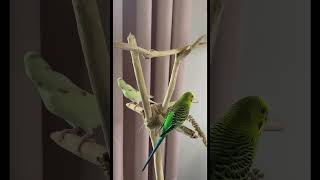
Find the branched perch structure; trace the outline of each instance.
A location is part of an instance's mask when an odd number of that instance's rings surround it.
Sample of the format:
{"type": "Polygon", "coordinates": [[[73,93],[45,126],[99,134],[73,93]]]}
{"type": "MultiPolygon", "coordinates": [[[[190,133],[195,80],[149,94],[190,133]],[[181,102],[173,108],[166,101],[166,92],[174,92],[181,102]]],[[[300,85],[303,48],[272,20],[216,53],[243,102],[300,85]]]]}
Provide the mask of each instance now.
{"type": "MultiPolygon", "coordinates": [[[[193,49],[207,46],[206,45],[206,42],[201,42],[204,36],[202,36],[193,43],[181,48],[166,51],[146,50],[138,46],[134,35],[131,34],[127,37],[128,43],[116,42],[114,44],[114,48],[119,48],[130,51],[136,80],[142,99],[142,103],[143,107],[137,105],[133,103],[126,103],[127,107],[141,115],[143,120],[146,127],[150,133],[150,138],[153,145],[154,146],[159,136],[158,131],[157,131],[161,126],[164,119],[168,111],[168,108],[174,104],[171,100],[175,87],[180,66],[183,60],[193,49]],[[168,88],[164,99],[162,104],[158,103],[156,104],[150,105],[148,92],[146,86],[140,62],[140,55],[145,58],[152,58],[157,57],[174,55],[175,59],[172,71],[168,88]]],[[[203,140],[205,146],[207,146],[207,138],[193,118],[192,124],[195,129],[195,131],[183,126],[177,129],[177,131],[182,133],[193,139],[201,137],[203,140]]],[[[155,153],[154,163],[155,171],[155,175],[157,180],[164,180],[162,161],[161,154],[159,151],[155,153]]],[[[192,117],[191,115],[188,117],[192,117]]]]}
{"type": "Polygon", "coordinates": [[[53,141],[64,149],[74,154],[82,159],[90,162],[102,168],[106,175],[109,174],[110,168],[110,158],[105,147],[105,146],[90,141],[86,141],[81,145],[80,154],[77,150],[82,138],[74,134],[68,134],[70,133],[65,134],[65,135],[62,141],[61,142],[61,137],[62,131],[58,131],[57,132],[53,132],[50,136],[53,141]]]}

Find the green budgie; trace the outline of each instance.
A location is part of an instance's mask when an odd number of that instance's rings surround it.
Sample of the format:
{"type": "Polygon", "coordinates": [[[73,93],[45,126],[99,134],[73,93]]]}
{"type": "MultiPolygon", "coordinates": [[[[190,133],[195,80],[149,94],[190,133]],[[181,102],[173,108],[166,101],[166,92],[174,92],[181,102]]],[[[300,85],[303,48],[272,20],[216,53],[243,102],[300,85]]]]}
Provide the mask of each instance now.
{"type": "MultiPolygon", "coordinates": [[[[134,88],[129,84],[125,82],[122,78],[119,77],[117,80],[118,85],[122,92],[124,96],[137,105],[142,101],[142,99],[140,91],[139,91],[134,88]]],[[[149,99],[150,102],[155,103],[155,102],[149,99]]],[[[150,98],[153,98],[153,96],[150,96],[150,98]]]]}
{"type": "Polygon", "coordinates": [[[73,133],[77,132],[81,129],[87,133],[83,137],[78,149],[79,151],[82,143],[86,140],[93,134],[93,130],[98,127],[101,123],[101,115],[98,109],[97,101],[95,96],[88,92],[80,88],[76,85],[69,79],[65,76],[57,72],[53,71],[48,63],[42,59],[42,58],[38,53],[34,52],[29,52],[24,55],[25,70],[28,77],[33,83],[37,89],[40,95],[42,100],[48,111],[57,116],[65,120],[69,124],[74,128],[70,130],[64,130],[62,134],[62,140],[66,132],[73,133]]]}
{"type": "Polygon", "coordinates": [[[253,96],[249,96],[241,99],[232,105],[231,109],[225,114],[222,120],[218,122],[210,128],[210,159],[211,167],[210,171],[211,179],[216,180],[248,180],[251,171],[251,167],[256,155],[256,150],[258,142],[264,126],[267,121],[269,109],[267,105],[261,97],[253,96]]]}
{"type": "Polygon", "coordinates": [[[170,110],[165,118],[161,128],[162,130],[162,134],[161,132],[160,138],[154,147],[153,151],[152,152],[149,156],[147,161],[144,166],[142,171],[144,171],[144,170],[148,164],[154,154],[168,134],[173,130],[182,125],[187,118],[189,114],[189,111],[191,107],[191,105],[194,99],[194,95],[190,92],[187,92],[183,94],[173,106],[171,110],[170,110]]]}

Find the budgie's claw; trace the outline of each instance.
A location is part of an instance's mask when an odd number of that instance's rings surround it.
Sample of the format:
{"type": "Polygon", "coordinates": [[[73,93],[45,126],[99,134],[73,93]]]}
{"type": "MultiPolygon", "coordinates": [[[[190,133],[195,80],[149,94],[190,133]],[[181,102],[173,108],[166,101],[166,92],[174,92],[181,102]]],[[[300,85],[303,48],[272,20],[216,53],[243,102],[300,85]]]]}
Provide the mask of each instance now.
{"type": "Polygon", "coordinates": [[[95,139],[91,138],[89,138],[93,135],[91,134],[85,134],[85,135],[81,137],[81,140],[79,144],[77,149],[78,153],[82,152],[80,151],[83,144],[83,143],[88,142],[95,142],[95,139]]]}
{"type": "Polygon", "coordinates": [[[80,128],[75,128],[71,129],[65,129],[61,131],[61,135],[59,139],[60,143],[61,142],[63,141],[65,136],[67,133],[74,134],[78,134],[80,130],[80,128]]]}

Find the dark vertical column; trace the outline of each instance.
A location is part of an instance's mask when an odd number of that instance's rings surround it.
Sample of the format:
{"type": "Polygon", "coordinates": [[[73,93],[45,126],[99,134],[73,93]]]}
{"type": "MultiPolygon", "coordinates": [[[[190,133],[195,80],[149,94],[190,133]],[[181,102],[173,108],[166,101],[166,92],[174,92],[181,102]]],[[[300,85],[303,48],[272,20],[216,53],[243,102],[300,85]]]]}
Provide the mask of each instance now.
{"type": "Polygon", "coordinates": [[[10,180],[21,180],[26,179],[39,180],[43,180],[42,171],[42,160],[41,111],[41,105],[39,96],[28,78],[26,77],[24,69],[23,57],[26,51],[33,50],[40,51],[40,20],[39,16],[40,12],[39,0],[32,0],[28,1],[18,0],[11,0],[10,3],[10,180]]]}

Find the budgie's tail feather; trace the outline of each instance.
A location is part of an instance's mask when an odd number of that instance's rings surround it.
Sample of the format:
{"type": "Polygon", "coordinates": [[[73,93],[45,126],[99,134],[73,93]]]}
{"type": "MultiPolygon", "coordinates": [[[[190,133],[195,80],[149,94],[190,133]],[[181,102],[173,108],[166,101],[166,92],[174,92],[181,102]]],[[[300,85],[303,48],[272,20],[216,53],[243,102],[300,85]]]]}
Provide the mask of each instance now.
{"type": "Polygon", "coordinates": [[[165,136],[162,137],[161,136],[154,148],[152,152],[149,156],[148,159],[143,168],[142,171],[144,171],[149,162],[156,151],[159,147],[162,142],[165,138],[165,136]]]}

